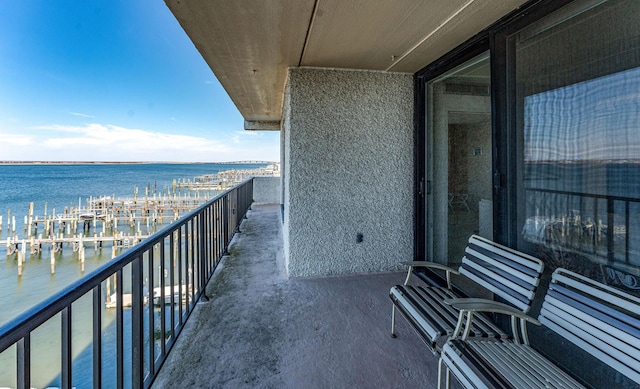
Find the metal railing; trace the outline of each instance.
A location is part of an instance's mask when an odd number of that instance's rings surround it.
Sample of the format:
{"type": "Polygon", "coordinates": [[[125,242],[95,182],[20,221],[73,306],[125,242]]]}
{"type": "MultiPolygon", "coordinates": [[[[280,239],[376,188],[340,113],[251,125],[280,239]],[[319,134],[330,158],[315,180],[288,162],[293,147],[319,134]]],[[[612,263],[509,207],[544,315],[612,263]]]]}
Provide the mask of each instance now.
{"type": "Polygon", "coordinates": [[[630,238],[640,231],[638,220],[640,213],[640,199],[633,198],[544,189],[526,188],[527,208],[527,219],[524,230],[525,238],[531,241],[559,247],[585,255],[597,262],[604,264],[612,264],[629,270],[640,263],[640,246],[630,238]]]}
{"type": "Polygon", "coordinates": [[[16,385],[18,389],[31,389],[34,370],[31,360],[37,357],[34,348],[37,342],[34,336],[49,322],[53,322],[61,331],[57,334],[47,331],[47,337],[53,337],[60,368],[52,383],[66,389],[75,386],[148,388],[155,378],[196,303],[203,295],[207,284],[251,204],[253,195],[253,178],[217,196],[212,200],[71,285],[0,327],[0,353],[15,351],[16,385]],[[84,325],[89,328],[84,340],[75,328],[84,325]],[[81,383],[80,374],[90,377],[81,383]],[[83,347],[75,346],[84,343],[83,347]]]}

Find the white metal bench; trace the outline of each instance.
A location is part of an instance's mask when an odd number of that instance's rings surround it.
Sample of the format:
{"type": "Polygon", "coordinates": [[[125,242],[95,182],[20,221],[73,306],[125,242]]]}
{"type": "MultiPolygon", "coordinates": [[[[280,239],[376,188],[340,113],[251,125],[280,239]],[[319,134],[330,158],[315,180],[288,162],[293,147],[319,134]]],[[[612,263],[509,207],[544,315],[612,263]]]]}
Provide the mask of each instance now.
{"type": "MultiPolygon", "coordinates": [[[[461,265],[458,270],[430,262],[406,262],[408,273],[404,284],[391,287],[390,296],[393,303],[392,314],[392,336],[395,337],[395,318],[396,308],[403,315],[424,341],[434,354],[438,355],[447,337],[453,334],[458,318],[459,313],[457,309],[443,302],[447,299],[462,297],[454,291],[451,284],[451,274],[462,274],[495,294],[522,312],[528,312],[544,266],[539,259],[498,244],[473,234],[469,239],[461,265]],[[447,287],[431,286],[412,286],[408,283],[415,267],[424,267],[445,270],[447,282],[447,287]]],[[[479,316],[470,329],[468,336],[490,337],[495,338],[510,337],[509,333],[502,330],[487,317],[479,316]]]]}
{"type": "Polygon", "coordinates": [[[492,303],[486,304],[464,299],[449,301],[460,310],[460,320],[455,333],[443,348],[440,361],[438,387],[442,381],[442,367],[446,368],[446,388],[450,383],[451,372],[465,388],[581,388],[585,387],[570,375],[548,360],[530,346],[526,331],[526,322],[544,325],[640,385],[640,299],[626,293],[564,269],[557,269],[554,273],[539,316],[539,321],[509,307],[500,307],[492,303]],[[464,326],[474,319],[474,313],[487,311],[511,314],[514,337],[513,341],[485,341],[467,338],[464,326]]]}

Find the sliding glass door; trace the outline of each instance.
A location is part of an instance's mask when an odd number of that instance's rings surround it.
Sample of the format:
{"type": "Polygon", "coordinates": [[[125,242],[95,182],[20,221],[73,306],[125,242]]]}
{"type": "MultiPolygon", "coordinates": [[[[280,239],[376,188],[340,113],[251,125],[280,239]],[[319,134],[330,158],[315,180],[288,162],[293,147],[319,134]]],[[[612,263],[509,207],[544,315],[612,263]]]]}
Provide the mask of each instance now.
{"type": "Polygon", "coordinates": [[[488,52],[427,83],[427,134],[426,138],[427,198],[426,227],[427,257],[431,261],[452,265],[460,264],[469,235],[476,233],[492,239],[492,165],[490,79],[490,66],[488,52]]]}

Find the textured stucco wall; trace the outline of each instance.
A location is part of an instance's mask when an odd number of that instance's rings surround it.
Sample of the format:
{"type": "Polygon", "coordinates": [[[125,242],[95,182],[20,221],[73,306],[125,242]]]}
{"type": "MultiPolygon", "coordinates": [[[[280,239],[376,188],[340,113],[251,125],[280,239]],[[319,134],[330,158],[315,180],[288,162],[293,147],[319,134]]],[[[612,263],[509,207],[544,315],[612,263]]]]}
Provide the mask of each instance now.
{"type": "Polygon", "coordinates": [[[398,269],[398,262],[413,259],[413,83],[411,75],[393,73],[307,68],[291,68],[289,74],[283,116],[285,178],[284,189],[285,218],[284,233],[286,261],[289,275],[295,277],[370,272],[398,269]],[[363,241],[358,242],[359,233],[363,241]]]}
{"type": "Polygon", "coordinates": [[[280,188],[280,177],[255,177],[253,185],[253,199],[255,203],[270,204],[280,204],[281,191],[280,188]]]}

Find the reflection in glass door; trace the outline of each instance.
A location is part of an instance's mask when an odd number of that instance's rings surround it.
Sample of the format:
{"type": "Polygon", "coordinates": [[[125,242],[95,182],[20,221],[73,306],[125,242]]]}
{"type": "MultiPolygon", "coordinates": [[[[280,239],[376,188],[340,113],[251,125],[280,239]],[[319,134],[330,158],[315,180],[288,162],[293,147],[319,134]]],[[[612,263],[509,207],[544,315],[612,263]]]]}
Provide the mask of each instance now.
{"type": "Polygon", "coordinates": [[[478,234],[493,239],[492,210],[492,185],[490,73],[489,54],[485,53],[440,77],[429,82],[427,88],[427,130],[426,153],[427,179],[431,190],[427,194],[427,258],[435,262],[455,265],[461,262],[469,235],[478,234]]]}

